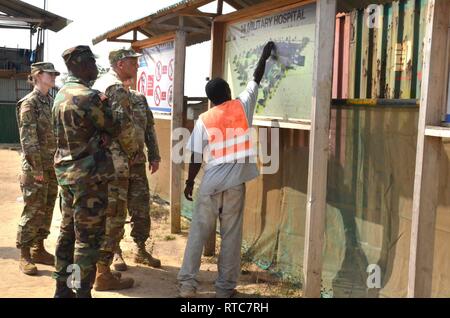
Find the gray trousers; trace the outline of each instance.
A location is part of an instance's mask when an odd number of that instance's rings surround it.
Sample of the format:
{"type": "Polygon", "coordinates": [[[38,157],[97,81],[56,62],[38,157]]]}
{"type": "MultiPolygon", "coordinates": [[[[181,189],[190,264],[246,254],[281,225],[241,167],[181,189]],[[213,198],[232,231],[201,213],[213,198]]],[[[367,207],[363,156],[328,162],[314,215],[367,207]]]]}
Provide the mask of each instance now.
{"type": "Polygon", "coordinates": [[[216,290],[223,291],[233,290],[236,286],[240,272],[241,250],[243,219],[243,213],[245,194],[245,184],[242,184],[213,195],[200,195],[197,200],[195,209],[193,213],[192,220],[182,266],[178,275],[178,280],[180,284],[187,285],[197,288],[198,284],[196,277],[200,268],[202,252],[206,241],[214,230],[215,222],[219,216],[220,224],[221,243],[218,264],[218,277],[215,283],[216,290]]]}

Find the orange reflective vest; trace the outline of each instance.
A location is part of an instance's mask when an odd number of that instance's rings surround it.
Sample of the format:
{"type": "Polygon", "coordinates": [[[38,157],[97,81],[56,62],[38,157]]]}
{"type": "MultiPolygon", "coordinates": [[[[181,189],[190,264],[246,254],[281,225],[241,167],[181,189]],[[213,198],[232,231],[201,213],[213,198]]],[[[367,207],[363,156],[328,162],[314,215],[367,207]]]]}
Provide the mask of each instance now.
{"type": "Polygon", "coordinates": [[[254,152],[251,140],[251,133],[245,112],[241,102],[237,98],[214,107],[202,114],[200,116],[207,131],[210,155],[208,164],[215,165],[226,163],[232,163],[244,158],[254,156],[254,152]]]}

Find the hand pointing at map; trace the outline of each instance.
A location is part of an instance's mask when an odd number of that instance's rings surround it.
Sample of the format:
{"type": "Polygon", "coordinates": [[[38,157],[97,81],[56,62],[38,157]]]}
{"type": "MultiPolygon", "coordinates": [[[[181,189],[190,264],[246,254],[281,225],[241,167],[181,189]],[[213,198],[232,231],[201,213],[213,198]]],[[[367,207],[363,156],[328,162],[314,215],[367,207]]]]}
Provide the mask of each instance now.
{"type": "Polygon", "coordinates": [[[265,46],[263,50],[262,56],[261,58],[265,60],[267,60],[271,55],[272,50],[276,47],[275,46],[274,42],[270,41],[265,46]]]}
{"type": "Polygon", "coordinates": [[[274,42],[270,41],[264,46],[262,54],[256,68],[254,72],[254,81],[259,85],[264,74],[266,61],[271,55],[272,50],[276,47],[275,46],[274,42]]]}

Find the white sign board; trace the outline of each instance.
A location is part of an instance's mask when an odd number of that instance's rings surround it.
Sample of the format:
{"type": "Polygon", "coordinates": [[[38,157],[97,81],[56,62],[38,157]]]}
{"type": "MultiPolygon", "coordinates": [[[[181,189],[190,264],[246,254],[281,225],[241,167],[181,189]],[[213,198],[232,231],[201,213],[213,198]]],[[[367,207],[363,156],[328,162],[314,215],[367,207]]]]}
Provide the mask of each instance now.
{"type": "Polygon", "coordinates": [[[310,119],[313,82],[313,73],[315,38],[316,4],[308,4],[266,16],[251,19],[228,25],[226,31],[224,78],[229,83],[233,96],[238,96],[245,88],[249,80],[251,80],[258,61],[264,46],[269,40],[274,41],[276,48],[275,57],[271,57],[267,62],[265,74],[261,82],[256,108],[255,117],[279,119],[310,119]]]}
{"type": "Polygon", "coordinates": [[[174,41],[171,41],[148,48],[142,50],[142,57],[139,58],[139,67],[137,77],[137,90],[146,96],[149,105],[152,111],[160,113],[172,114],[173,98],[174,59],[175,58],[174,41]]]}

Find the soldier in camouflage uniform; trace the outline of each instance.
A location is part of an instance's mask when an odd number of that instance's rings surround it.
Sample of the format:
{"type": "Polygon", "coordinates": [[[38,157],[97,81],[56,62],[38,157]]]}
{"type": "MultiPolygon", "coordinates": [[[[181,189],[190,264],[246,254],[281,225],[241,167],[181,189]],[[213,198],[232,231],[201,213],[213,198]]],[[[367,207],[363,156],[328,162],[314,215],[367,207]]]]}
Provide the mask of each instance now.
{"type": "Polygon", "coordinates": [[[55,297],[70,297],[87,298],[91,297],[91,291],[95,276],[99,251],[105,232],[106,210],[108,202],[108,182],[114,178],[114,168],[108,148],[108,136],[117,136],[118,130],[104,95],[90,88],[88,83],[96,79],[98,73],[93,53],[88,46],[78,46],[67,50],[62,54],[70,74],[65,84],[56,96],[53,111],[53,116],[57,145],[55,157],[55,170],[58,182],[61,188],[62,208],[62,219],[56,249],[56,262],[53,276],[57,281],[55,297]],[[75,284],[69,285],[71,277],[75,277],[75,284]],[[72,292],[71,288],[75,288],[76,294],[72,292]]]}
{"type": "MultiPolygon", "coordinates": [[[[145,250],[145,242],[149,238],[150,226],[150,197],[149,188],[145,165],[146,159],[143,147],[147,146],[147,156],[150,163],[149,169],[153,175],[159,168],[160,157],[156,134],[154,127],[154,118],[144,95],[131,89],[130,91],[130,97],[133,116],[135,123],[136,133],[136,137],[139,147],[139,152],[136,158],[130,166],[130,173],[128,195],[128,211],[131,217],[131,235],[137,246],[137,250],[135,254],[135,262],[155,267],[161,267],[161,261],[155,258],[145,250]]],[[[124,261],[119,247],[114,256],[113,264],[114,270],[125,271],[127,267],[124,261]]]]}
{"type": "Polygon", "coordinates": [[[20,178],[20,184],[23,195],[24,207],[18,229],[16,245],[21,251],[19,269],[27,275],[37,275],[37,268],[34,263],[39,263],[49,265],[54,265],[54,257],[45,250],[43,242],[49,234],[55,201],[58,189],[53,164],[53,158],[56,147],[51,118],[51,111],[52,99],[48,93],[55,85],[55,78],[60,74],[51,63],[40,62],[32,65],[29,80],[34,86],[34,90],[17,103],[17,118],[22,149],[22,172],[20,178]]]}
{"type": "MultiPolygon", "coordinates": [[[[115,171],[115,178],[109,185],[109,194],[106,227],[106,234],[103,242],[101,248],[100,256],[97,265],[97,271],[94,289],[98,291],[126,289],[132,287],[134,283],[133,279],[129,278],[120,278],[112,274],[110,270],[111,263],[120,238],[123,234],[126,217],[128,185],[129,187],[130,164],[136,157],[138,149],[138,145],[136,139],[134,120],[131,126],[127,126],[122,124],[122,128],[117,138],[113,138],[110,148],[112,155],[115,171]]],[[[132,118],[129,94],[128,90],[123,86],[123,81],[129,80],[134,77],[137,71],[137,59],[140,55],[131,50],[123,50],[112,51],[109,57],[111,65],[111,70],[96,81],[93,87],[106,94],[109,105],[113,111],[116,121],[121,122],[126,119],[132,118]]]]}

